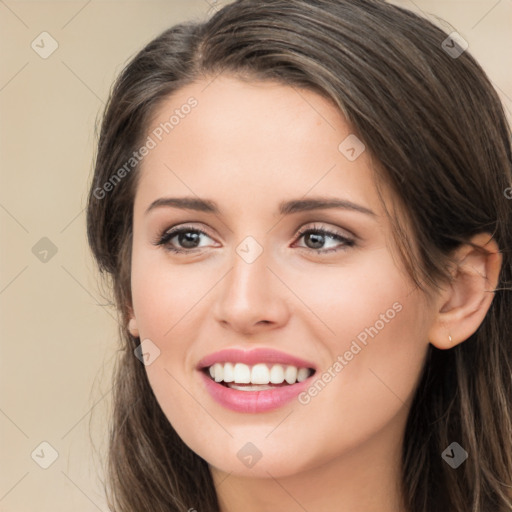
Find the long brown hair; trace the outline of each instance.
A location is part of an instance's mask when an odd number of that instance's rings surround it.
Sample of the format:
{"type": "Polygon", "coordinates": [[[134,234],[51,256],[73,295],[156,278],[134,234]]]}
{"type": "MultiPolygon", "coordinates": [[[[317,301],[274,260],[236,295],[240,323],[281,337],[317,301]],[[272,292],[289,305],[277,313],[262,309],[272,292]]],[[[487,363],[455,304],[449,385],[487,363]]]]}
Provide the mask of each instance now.
{"type": "Polygon", "coordinates": [[[150,117],[167,96],[196,80],[228,73],[247,80],[277,80],[284,84],[312,90],[332,100],[344,114],[380,168],[378,179],[397,195],[415,236],[410,240],[398,215],[392,215],[393,230],[405,267],[416,284],[429,291],[447,277],[447,263],[451,251],[480,231],[492,234],[504,256],[500,277],[491,307],[476,333],[453,349],[441,351],[430,345],[426,364],[410,410],[403,446],[402,491],[408,512],[502,512],[512,510],[512,313],[511,285],[512,205],[512,164],[510,131],[501,103],[487,76],[467,51],[456,55],[447,48],[462,50],[445,32],[414,13],[378,0],[238,0],[224,7],[205,22],[183,23],[165,31],[134,56],[115,82],[103,117],[87,210],[87,237],[102,274],[110,279],[120,317],[121,346],[114,382],[114,398],[108,458],[108,493],[111,510],[120,512],[196,510],[216,512],[220,509],[207,463],[183,443],[159,407],[146,376],[144,367],[132,353],[141,340],[132,337],[126,328],[131,301],[130,278],[133,204],[137,181],[137,166],[107,189],[106,185],[146,139],[150,117]],[[441,453],[455,440],[470,454],[464,464],[455,471],[442,460],[441,453]]]}

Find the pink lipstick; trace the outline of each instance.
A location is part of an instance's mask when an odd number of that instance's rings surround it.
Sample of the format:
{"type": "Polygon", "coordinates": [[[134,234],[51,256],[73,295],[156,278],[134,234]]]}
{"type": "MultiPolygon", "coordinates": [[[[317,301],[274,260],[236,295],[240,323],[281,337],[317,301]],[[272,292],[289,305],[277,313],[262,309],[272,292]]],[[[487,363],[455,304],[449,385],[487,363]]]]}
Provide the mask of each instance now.
{"type": "Polygon", "coordinates": [[[271,349],[259,348],[248,351],[236,349],[228,349],[208,355],[199,362],[197,366],[206,389],[212,398],[221,405],[233,411],[247,413],[258,413],[276,409],[291,401],[311,384],[312,377],[316,370],[314,363],[301,358],[271,349]]]}

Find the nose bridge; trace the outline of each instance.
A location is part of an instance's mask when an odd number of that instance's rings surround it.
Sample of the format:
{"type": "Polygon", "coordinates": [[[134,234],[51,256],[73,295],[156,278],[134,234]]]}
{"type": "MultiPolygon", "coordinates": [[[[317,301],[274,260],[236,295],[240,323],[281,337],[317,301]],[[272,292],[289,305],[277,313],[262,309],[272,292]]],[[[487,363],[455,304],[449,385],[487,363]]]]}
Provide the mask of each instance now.
{"type": "Polygon", "coordinates": [[[233,267],[230,278],[229,287],[231,293],[241,299],[254,301],[258,297],[265,293],[264,287],[268,290],[271,286],[268,281],[270,272],[267,267],[270,262],[267,253],[260,244],[251,237],[248,237],[236,247],[232,262],[233,267]]]}
{"type": "Polygon", "coordinates": [[[231,270],[223,281],[222,291],[218,296],[215,309],[217,320],[229,324],[237,331],[249,331],[257,325],[266,324],[279,324],[286,320],[288,313],[286,303],[283,296],[284,290],[283,285],[279,286],[279,281],[268,267],[272,267],[271,250],[266,248],[252,236],[248,236],[235,247],[232,260],[231,270]]]}

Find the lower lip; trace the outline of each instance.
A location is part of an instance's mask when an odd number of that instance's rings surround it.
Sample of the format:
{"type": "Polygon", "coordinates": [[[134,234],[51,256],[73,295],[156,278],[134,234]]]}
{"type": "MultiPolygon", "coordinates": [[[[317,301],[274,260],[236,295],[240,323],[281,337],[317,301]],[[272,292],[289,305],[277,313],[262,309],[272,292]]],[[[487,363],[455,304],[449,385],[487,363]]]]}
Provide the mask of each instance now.
{"type": "Polygon", "coordinates": [[[202,371],[200,372],[207,390],[215,401],[226,408],[237,412],[248,413],[258,413],[276,409],[290,402],[309,386],[312,376],[305,380],[294,384],[267,390],[257,391],[241,391],[232,389],[214,381],[202,371]]]}

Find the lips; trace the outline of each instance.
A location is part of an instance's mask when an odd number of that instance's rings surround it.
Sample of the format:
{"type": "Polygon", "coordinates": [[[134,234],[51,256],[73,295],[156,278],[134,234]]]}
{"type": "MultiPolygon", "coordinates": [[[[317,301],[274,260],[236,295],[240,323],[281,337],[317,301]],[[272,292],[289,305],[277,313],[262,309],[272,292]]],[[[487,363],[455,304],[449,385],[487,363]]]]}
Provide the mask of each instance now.
{"type": "Polygon", "coordinates": [[[197,366],[206,390],[215,401],[224,407],[237,412],[248,413],[259,413],[279,408],[292,400],[311,384],[312,377],[316,370],[315,364],[304,359],[271,349],[260,348],[247,351],[236,349],[227,349],[211,354],[200,361],[197,366]],[[255,380],[266,384],[255,385],[254,371],[251,378],[247,375],[241,379],[236,376],[241,374],[235,370],[228,378],[222,370],[232,367],[243,367],[247,371],[248,367],[256,368],[258,376],[255,380]],[[286,367],[286,382],[279,382],[284,379],[279,374],[282,367],[286,367]],[[271,368],[270,373],[265,373],[266,367],[271,368]],[[261,370],[265,375],[261,376],[261,370]]]}

